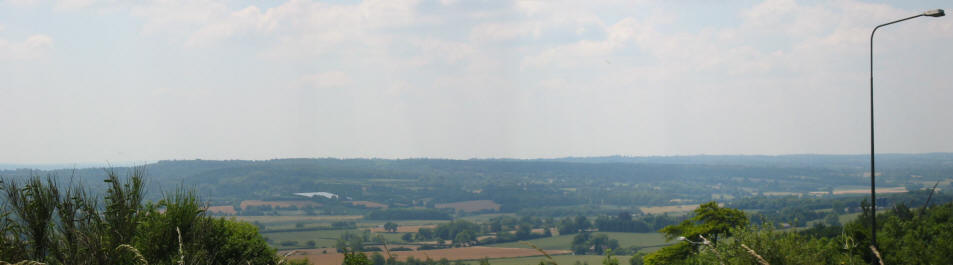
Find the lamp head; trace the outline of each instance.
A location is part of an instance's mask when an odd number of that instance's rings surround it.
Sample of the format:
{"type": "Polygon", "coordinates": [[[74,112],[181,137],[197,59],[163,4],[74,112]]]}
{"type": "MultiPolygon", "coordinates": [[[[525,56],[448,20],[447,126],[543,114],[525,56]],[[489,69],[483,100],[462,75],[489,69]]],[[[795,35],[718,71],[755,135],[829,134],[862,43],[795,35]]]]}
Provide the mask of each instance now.
{"type": "Polygon", "coordinates": [[[945,15],[945,13],[943,9],[937,9],[933,10],[929,10],[923,13],[923,15],[927,16],[936,17],[941,17],[945,15]]]}

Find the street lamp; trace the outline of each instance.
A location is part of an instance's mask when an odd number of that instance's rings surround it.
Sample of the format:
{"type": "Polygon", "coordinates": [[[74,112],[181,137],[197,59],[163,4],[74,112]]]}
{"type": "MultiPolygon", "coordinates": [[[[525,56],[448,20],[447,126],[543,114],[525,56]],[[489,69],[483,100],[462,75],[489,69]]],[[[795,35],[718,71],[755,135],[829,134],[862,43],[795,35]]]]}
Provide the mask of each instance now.
{"type": "Polygon", "coordinates": [[[930,10],[917,15],[897,20],[876,26],[871,33],[870,44],[870,118],[871,150],[870,154],[871,174],[871,206],[872,212],[871,217],[872,245],[876,247],[876,206],[875,183],[875,175],[874,126],[874,111],[873,88],[873,38],[878,28],[885,26],[923,16],[937,17],[941,17],[945,15],[944,9],[936,9],[934,10],[930,10]]]}

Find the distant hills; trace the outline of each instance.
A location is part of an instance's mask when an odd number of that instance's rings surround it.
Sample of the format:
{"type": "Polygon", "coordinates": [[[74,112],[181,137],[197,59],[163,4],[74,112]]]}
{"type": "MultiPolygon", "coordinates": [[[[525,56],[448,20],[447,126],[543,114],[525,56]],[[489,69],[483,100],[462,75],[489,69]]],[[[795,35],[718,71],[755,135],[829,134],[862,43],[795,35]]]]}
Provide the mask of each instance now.
{"type": "MultiPolygon", "coordinates": [[[[618,156],[545,159],[357,159],[307,158],[260,160],[166,160],[146,164],[150,196],[154,197],[183,185],[194,188],[206,199],[216,202],[232,202],[244,199],[294,199],[293,192],[325,191],[360,200],[400,205],[416,205],[426,201],[441,203],[471,200],[493,200],[503,205],[503,212],[531,207],[596,203],[612,205],[658,205],[673,202],[699,202],[714,199],[745,197],[762,193],[777,194],[807,194],[842,189],[859,189],[869,184],[868,155],[812,155],[771,156],[717,155],[651,157],[630,157],[618,156]]],[[[953,153],[933,153],[929,154],[883,154],[877,155],[880,187],[904,187],[917,190],[941,180],[941,188],[951,188],[953,173],[953,153]]],[[[84,168],[68,166],[53,170],[57,165],[46,165],[32,169],[14,169],[0,170],[0,177],[17,178],[32,175],[55,175],[63,182],[100,182],[107,172],[102,166],[84,168]]],[[[116,166],[110,169],[122,174],[130,168],[126,166],[116,166]]]]}

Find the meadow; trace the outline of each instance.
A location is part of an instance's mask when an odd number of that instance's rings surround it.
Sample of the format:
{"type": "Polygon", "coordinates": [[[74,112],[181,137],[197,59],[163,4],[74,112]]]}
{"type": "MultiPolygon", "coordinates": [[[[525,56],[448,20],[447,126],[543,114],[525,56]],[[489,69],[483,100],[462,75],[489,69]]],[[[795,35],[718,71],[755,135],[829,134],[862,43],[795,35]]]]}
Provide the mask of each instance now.
{"type": "MultiPolygon", "coordinates": [[[[633,247],[644,248],[662,246],[670,244],[673,242],[666,242],[664,236],[660,233],[636,233],[614,232],[594,232],[597,234],[603,233],[608,235],[610,239],[615,239],[619,241],[620,247],[624,248],[633,247]]],[[[571,248],[573,237],[576,235],[563,235],[536,239],[525,241],[535,245],[540,248],[547,250],[565,250],[571,248]]],[[[487,246],[500,247],[531,248],[530,246],[519,242],[508,242],[510,243],[493,244],[487,246]]]]}

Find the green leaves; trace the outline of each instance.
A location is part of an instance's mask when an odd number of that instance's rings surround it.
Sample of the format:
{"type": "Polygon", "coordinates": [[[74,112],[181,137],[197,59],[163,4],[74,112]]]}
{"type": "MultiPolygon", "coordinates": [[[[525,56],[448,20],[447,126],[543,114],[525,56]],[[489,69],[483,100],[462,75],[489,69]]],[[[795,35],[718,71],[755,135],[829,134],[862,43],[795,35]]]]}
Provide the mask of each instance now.
{"type": "Polygon", "coordinates": [[[720,238],[732,236],[731,229],[745,228],[748,224],[748,220],[743,211],[735,209],[720,207],[716,202],[712,201],[701,205],[694,212],[695,216],[677,225],[664,227],[660,232],[664,233],[667,239],[670,240],[683,236],[692,241],[701,241],[701,236],[710,239],[713,245],[716,247],[720,238]]]}
{"type": "Polygon", "coordinates": [[[124,179],[112,171],[107,171],[107,192],[102,201],[88,195],[83,187],[71,185],[61,188],[51,175],[44,180],[35,176],[22,181],[0,180],[0,189],[4,192],[0,202],[4,202],[0,212],[0,261],[35,260],[46,264],[105,265],[132,264],[172,264],[275,264],[275,254],[252,224],[205,217],[205,210],[192,191],[182,188],[155,203],[142,204],[144,168],[136,168],[124,179]],[[176,230],[181,229],[181,235],[176,230]]]}

